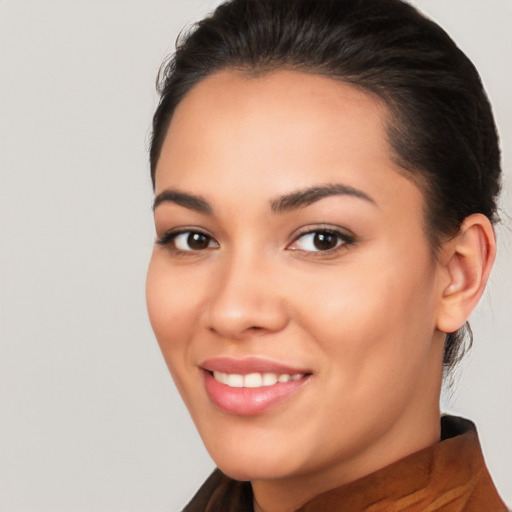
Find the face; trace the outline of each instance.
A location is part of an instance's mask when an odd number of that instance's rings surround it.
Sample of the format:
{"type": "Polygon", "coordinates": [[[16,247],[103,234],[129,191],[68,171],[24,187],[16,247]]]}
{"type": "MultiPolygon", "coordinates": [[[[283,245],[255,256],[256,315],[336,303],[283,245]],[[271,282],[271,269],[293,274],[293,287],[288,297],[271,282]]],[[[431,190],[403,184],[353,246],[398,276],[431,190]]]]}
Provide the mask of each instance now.
{"type": "Polygon", "coordinates": [[[386,457],[396,458],[411,445],[437,412],[437,396],[441,379],[442,338],[435,328],[441,275],[425,236],[423,194],[394,164],[386,136],[386,108],[378,99],[353,87],[327,78],[283,71],[252,79],[226,70],[206,78],[190,91],[174,113],[156,170],[155,224],[157,237],[147,277],[147,298],[150,320],[169,369],[210,454],[222,470],[237,479],[266,480],[336,474],[351,478],[386,463],[386,457]]]}

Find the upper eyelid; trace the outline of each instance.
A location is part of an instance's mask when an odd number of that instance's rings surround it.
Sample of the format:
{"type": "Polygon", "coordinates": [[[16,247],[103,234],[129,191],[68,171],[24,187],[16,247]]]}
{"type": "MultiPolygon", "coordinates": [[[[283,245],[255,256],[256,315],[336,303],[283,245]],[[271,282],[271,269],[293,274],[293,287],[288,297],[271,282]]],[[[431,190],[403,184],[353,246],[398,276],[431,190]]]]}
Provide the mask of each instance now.
{"type": "Polygon", "coordinates": [[[212,238],[215,238],[209,231],[204,228],[199,227],[195,226],[178,226],[180,227],[171,228],[163,231],[161,236],[170,235],[178,235],[184,233],[191,232],[195,232],[203,234],[208,236],[212,238]]]}
{"type": "Polygon", "coordinates": [[[213,235],[203,228],[188,226],[183,227],[173,228],[165,231],[160,235],[156,234],[156,243],[160,244],[164,244],[171,241],[178,236],[185,233],[199,233],[207,236],[218,244],[219,243],[213,235]]]}
{"type": "Polygon", "coordinates": [[[317,225],[311,225],[300,228],[293,233],[290,238],[294,241],[300,237],[308,234],[320,232],[329,232],[333,233],[338,234],[342,237],[349,238],[355,238],[355,234],[347,228],[326,224],[321,224],[317,225]]]}

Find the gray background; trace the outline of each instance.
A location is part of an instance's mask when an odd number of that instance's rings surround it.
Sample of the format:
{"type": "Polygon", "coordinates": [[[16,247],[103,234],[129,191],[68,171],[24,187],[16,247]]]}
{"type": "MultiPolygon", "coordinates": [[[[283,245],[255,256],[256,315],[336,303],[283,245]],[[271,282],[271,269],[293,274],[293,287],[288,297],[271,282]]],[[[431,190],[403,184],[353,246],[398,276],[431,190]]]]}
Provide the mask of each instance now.
{"type": "MultiPolygon", "coordinates": [[[[153,81],[162,58],[171,51],[179,29],[207,12],[218,2],[195,0],[0,0],[0,487],[1,512],[138,511],[178,511],[213,467],[173,386],[150,329],[144,303],[145,271],[152,245],[151,192],[146,154],[151,115],[157,100],[153,81]]],[[[476,420],[488,464],[502,496],[512,505],[512,268],[512,221],[503,214],[507,227],[499,230],[500,257],[484,299],[472,319],[475,333],[475,348],[460,371],[457,384],[444,400],[446,409],[476,420]]],[[[415,4],[441,23],[476,63],[493,103],[503,142],[506,191],[502,203],[510,216],[512,144],[512,4],[511,0],[415,0],[415,4]]]]}

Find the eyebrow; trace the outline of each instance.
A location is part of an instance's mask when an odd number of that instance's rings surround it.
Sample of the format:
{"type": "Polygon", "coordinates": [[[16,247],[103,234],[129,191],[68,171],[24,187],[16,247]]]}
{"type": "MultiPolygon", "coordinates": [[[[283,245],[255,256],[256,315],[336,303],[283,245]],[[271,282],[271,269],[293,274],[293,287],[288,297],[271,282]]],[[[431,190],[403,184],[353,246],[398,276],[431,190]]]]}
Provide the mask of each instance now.
{"type": "MultiPolygon", "coordinates": [[[[376,206],[376,202],[368,195],[362,191],[353,187],[341,184],[325,184],[311,187],[280,196],[270,202],[272,212],[279,214],[306,207],[311,204],[324,198],[332,196],[345,195],[362,199],[376,206]]],[[[209,214],[213,214],[213,208],[207,200],[200,196],[183,192],[173,189],[167,189],[158,194],[155,199],[153,205],[153,210],[162,203],[170,202],[201,213],[209,214]]]]}
{"type": "Polygon", "coordinates": [[[166,189],[156,196],[153,205],[153,211],[161,204],[167,202],[173,203],[198,212],[208,214],[213,214],[213,208],[203,197],[186,193],[172,189],[166,189]]]}
{"type": "Polygon", "coordinates": [[[353,187],[341,184],[324,184],[326,185],[315,186],[283,195],[271,201],[271,208],[274,213],[284,213],[293,210],[305,207],[321,199],[332,196],[345,195],[355,197],[366,201],[376,206],[378,205],[371,197],[362,191],[353,187]]]}

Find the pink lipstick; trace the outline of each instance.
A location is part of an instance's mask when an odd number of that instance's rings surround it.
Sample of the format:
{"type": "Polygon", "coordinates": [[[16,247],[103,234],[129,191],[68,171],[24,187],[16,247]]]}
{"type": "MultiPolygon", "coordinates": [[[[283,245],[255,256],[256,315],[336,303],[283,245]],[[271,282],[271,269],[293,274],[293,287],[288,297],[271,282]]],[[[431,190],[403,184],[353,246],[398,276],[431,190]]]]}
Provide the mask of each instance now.
{"type": "Polygon", "coordinates": [[[205,387],[210,400],[219,408],[225,412],[236,415],[247,416],[259,414],[263,412],[294,394],[309,380],[311,372],[305,369],[296,368],[272,361],[255,357],[245,359],[215,358],[204,361],[200,366],[204,371],[205,387]]]}

